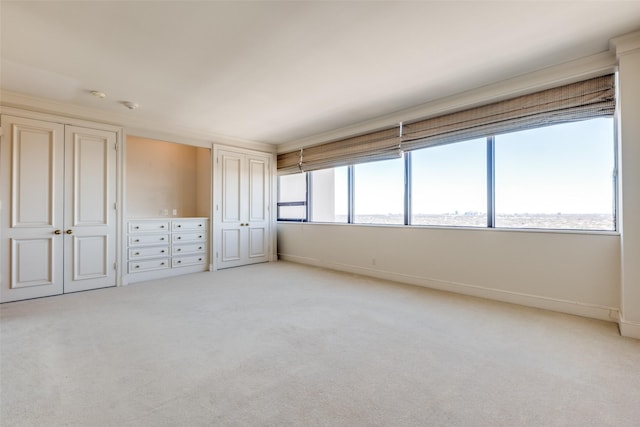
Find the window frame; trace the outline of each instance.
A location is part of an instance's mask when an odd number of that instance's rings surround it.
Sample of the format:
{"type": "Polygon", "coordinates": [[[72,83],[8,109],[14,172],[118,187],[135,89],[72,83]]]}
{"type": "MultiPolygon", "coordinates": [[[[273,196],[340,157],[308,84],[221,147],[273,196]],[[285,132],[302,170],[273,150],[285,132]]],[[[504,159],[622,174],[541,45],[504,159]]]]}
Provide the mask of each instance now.
{"type": "MultiPolygon", "coordinates": [[[[309,173],[305,172],[305,201],[284,202],[276,201],[276,215],[277,221],[288,222],[309,222],[309,203],[310,181],[309,173]],[[305,215],[304,218],[291,218],[281,217],[280,213],[281,211],[280,207],[290,207],[292,206],[304,206],[305,215]]],[[[280,177],[277,177],[277,189],[276,198],[279,198],[281,187],[280,189],[281,183],[280,177]]]]}

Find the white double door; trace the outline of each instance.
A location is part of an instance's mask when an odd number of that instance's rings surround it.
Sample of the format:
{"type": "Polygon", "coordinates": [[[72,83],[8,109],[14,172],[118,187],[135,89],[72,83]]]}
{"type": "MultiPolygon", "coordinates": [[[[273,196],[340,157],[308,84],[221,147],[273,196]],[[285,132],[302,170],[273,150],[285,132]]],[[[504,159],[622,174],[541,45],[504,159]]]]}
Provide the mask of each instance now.
{"type": "Polygon", "coordinates": [[[216,153],[216,192],[214,217],[215,221],[216,251],[217,269],[270,261],[271,242],[269,205],[270,197],[270,159],[268,155],[219,149],[216,153]]]}
{"type": "Polygon", "coordinates": [[[116,284],[115,260],[116,256],[115,238],[116,228],[116,132],[98,130],[3,115],[1,119],[3,133],[0,157],[1,198],[3,203],[0,218],[1,223],[0,242],[0,302],[6,302],[111,286],[116,284]]]}

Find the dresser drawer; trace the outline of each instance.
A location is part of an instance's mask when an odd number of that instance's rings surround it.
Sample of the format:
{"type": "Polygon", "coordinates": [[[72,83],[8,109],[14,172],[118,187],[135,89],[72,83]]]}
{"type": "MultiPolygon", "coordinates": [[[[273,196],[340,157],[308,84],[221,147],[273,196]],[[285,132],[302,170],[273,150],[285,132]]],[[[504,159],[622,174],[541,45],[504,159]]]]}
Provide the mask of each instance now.
{"type": "Polygon", "coordinates": [[[137,258],[151,257],[166,256],[169,254],[169,246],[154,246],[152,247],[148,247],[130,248],[128,251],[129,261],[137,258]]]}
{"type": "Polygon", "coordinates": [[[207,258],[205,254],[200,255],[186,256],[176,257],[172,258],[172,267],[177,267],[193,265],[201,264],[205,264],[207,258]]]}
{"type": "Polygon", "coordinates": [[[207,221],[204,219],[187,219],[183,220],[172,220],[172,229],[174,232],[181,231],[193,231],[206,230],[206,225],[207,221]]]}
{"type": "Polygon", "coordinates": [[[160,232],[169,230],[169,221],[159,220],[155,221],[129,221],[128,225],[128,229],[129,233],[160,232]]]}
{"type": "Polygon", "coordinates": [[[166,269],[170,267],[170,262],[169,258],[163,258],[161,259],[157,259],[141,261],[135,261],[129,262],[129,273],[132,273],[144,271],[155,270],[166,269]]]}
{"type": "Polygon", "coordinates": [[[206,245],[204,241],[200,243],[184,244],[174,244],[172,248],[172,255],[180,255],[187,254],[204,253],[206,250],[206,245]]]}
{"type": "Polygon", "coordinates": [[[198,242],[202,242],[206,241],[206,233],[202,232],[203,233],[173,233],[172,238],[173,243],[179,243],[198,242]]]}
{"type": "Polygon", "coordinates": [[[166,234],[155,234],[151,235],[130,235],[128,238],[128,242],[129,246],[151,245],[168,244],[169,242],[169,236],[166,234]]]}

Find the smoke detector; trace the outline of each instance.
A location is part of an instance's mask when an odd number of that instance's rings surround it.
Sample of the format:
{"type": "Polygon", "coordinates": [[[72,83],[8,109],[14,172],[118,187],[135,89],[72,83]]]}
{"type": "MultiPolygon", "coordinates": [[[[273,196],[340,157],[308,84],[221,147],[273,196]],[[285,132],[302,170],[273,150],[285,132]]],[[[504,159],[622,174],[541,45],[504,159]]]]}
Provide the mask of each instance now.
{"type": "Polygon", "coordinates": [[[126,107],[131,110],[137,109],[139,106],[137,103],[129,101],[122,101],[122,104],[126,107]]]}

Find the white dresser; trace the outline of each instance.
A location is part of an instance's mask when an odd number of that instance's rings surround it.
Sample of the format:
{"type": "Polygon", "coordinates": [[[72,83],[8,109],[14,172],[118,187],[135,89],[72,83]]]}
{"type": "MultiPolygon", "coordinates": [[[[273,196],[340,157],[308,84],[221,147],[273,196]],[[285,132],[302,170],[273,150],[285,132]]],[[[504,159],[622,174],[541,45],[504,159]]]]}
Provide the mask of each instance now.
{"type": "Polygon", "coordinates": [[[127,232],[127,260],[129,277],[127,282],[132,283],[147,280],[208,270],[208,218],[184,218],[162,219],[137,219],[128,221],[127,232]]]}

